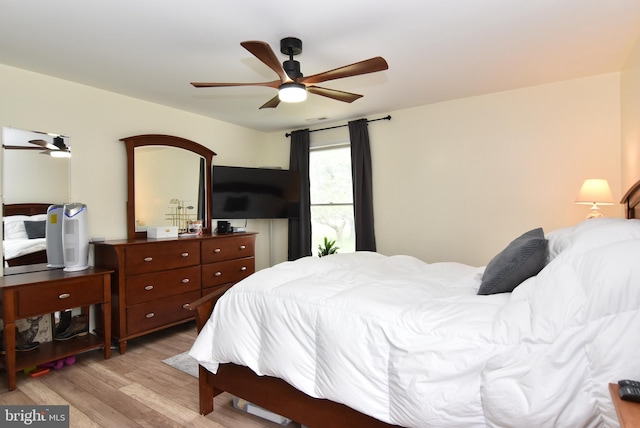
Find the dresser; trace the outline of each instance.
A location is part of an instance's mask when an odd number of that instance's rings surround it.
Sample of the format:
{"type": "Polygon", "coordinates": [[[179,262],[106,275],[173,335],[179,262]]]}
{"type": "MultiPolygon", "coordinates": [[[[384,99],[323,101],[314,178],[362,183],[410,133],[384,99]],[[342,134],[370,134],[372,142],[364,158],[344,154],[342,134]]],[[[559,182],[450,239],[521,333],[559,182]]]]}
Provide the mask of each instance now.
{"type": "Polygon", "coordinates": [[[110,358],[111,293],[110,284],[112,270],[95,268],[74,272],[65,272],[61,269],[47,269],[45,263],[41,270],[0,277],[0,316],[4,322],[4,338],[5,354],[0,360],[6,371],[8,390],[16,389],[16,375],[18,371],[94,349],[103,348],[104,358],[110,358]],[[96,308],[96,312],[102,316],[95,317],[96,330],[100,330],[103,334],[94,336],[93,331],[86,335],[63,341],[53,341],[40,344],[39,348],[26,352],[15,353],[16,341],[15,320],[44,315],[81,306],[86,313],[93,304],[96,308]]]}
{"type": "Polygon", "coordinates": [[[95,244],[95,265],[112,271],[112,333],[119,346],[120,353],[125,353],[128,340],[192,320],[194,316],[188,305],[207,293],[230,287],[237,282],[255,272],[255,233],[236,233],[231,234],[161,239],[136,239],[105,241],[95,244]]]}

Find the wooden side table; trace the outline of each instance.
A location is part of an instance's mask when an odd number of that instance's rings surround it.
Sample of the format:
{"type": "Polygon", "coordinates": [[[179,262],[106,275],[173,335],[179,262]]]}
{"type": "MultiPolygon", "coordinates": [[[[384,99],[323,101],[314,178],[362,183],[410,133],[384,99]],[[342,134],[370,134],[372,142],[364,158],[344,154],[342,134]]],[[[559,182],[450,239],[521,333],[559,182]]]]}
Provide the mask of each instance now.
{"type": "Polygon", "coordinates": [[[621,428],[636,428],[640,427],[640,403],[621,400],[619,394],[619,388],[618,384],[609,383],[609,389],[616,411],[621,428]]]}
{"type": "Polygon", "coordinates": [[[8,390],[16,389],[16,373],[21,370],[74,355],[78,353],[103,347],[105,360],[111,357],[111,269],[90,268],[84,271],[72,272],[65,272],[61,269],[24,273],[0,277],[0,316],[4,322],[4,345],[6,354],[0,360],[6,371],[8,390]],[[35,350],[15,354],[16,341],[15,320],[42,315],[77,307],[87,307],[91,305],[101,305],[102,318],[96,321],[104,332],[103,336],[99,337],[91,333],[65,341],[54,341],[43,343],[35,350]]]}

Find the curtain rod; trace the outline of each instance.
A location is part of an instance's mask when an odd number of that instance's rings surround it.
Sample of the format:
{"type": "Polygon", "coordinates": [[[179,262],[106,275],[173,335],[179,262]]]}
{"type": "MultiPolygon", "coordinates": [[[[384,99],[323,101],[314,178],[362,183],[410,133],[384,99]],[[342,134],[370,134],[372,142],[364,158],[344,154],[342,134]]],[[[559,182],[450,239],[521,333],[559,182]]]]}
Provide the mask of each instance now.
{"type": "MultiPolygon", "coordinates": [[[[339,128],[348,126],[348,124],[343,124],[345,125],[340,125],[329,127],[312,130],[308,131],[311,133],[312,132],[327,130],[339,128]]],[[[391,116],[387,114],[387,116],[380,118],[369,120],[367,120],[367,123],[382,120],[391,120],[391,116]]],[[[291,136],[291,133],[286,133],[285,136],[287,137],[291,136]]]]}

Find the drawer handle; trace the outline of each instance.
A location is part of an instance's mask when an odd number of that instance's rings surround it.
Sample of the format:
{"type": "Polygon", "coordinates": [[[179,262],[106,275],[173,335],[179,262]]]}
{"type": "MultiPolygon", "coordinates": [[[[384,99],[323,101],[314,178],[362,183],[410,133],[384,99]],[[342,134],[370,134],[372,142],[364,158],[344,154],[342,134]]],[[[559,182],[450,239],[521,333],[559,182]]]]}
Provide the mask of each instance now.
{"type": "Polygon", "coordinates": [[[214,276],[219,277],[222,275],[222,272],[218,271],[216,272],[215,272],[214,276]]]}
{"type": "Polygon", "coordinates": [[[151,262],[153,259],[153,257],[145,257],[144,260],[146,262],[151,262]]]}
{"type": "Polygon", "coordinates": [[[152,318],[156,315],[152,312],[145,315],[145,317],[149,319],[150,318],[152,318]]]}
{"type": "Polygon", "coordinates": [[[68,293],[63,293],[58,296],[59,299],[66,299],[70,297],[70,294],[68,293]]]}
{"type": "Polygon", "coordinates": [[[182,308],[185,309],[190,309],[190,307],[189,303],[186,303],[182,305],[182,308]]]}
{"type": "Polygon", "coordinates": [[[238,248],[241,250],[247,249],[246,248],[246,246],[244,245],[242,245],[238,248]]]}
{"type": "Polygon", "coordinates": [[[220,253],[221,251],[221,249],[220,248],[216,248],[215,250],[214,248],[214,253],[220,253]]]}
{"type": "Polygon", "coordinates": [[[241,273],[242,272],[247,270],[247,267],[246,266],[242,266],[240,269],[241,273]]]}
{"type": "Polygon", "coordinates": [[[144,287],[144,290],[148,291],[152,291],[150,290],[154,289],[154,286],[152,285],[148,285],[144,287]]]}
{"type": "Polygon", "coordinates": [[[181,254],[181,257],[185,258],[189,256],[189,253],[187,252],[185,252],[181,254]]]}
{"type": "Polygon", "coordinates": [[[190,282],[190,279],[189,278],[185,278],[180,281],[184,284],[186,284],[190,282]]]}

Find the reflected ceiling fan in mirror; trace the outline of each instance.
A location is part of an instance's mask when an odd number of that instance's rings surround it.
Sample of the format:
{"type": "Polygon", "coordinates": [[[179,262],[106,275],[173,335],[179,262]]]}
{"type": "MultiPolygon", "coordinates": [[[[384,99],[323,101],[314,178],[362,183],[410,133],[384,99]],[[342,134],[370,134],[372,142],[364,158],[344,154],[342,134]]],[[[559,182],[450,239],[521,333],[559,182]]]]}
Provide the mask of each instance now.
{"type": "Polygon", "coordinates": [[[53,137],[53,143],[40,139],[29,140],[29,144],[30,143],[41,147],[46,150],[40,153],[49,155],[53,157],[71,157],[71,153],[69,147],[64,143],[64,139],[59,136],[53,137]]]}
{"type": "Polygon", "coordinates": [[[280,102],[301,102],[307,98],[307,92],[340,101],[350,103],[362,97],[362,95],[316,86],[315,84],[338,79],[377,72],[388,69],[388,63],[381,57],[376,57],[306,77],[300,72],[300,63],[292,58],[302,52],[302,43],[300,39],[289,37],[280,40],[280,51],[290,58],[281,64],[271,48],[266,42],[258,41],[250,41],[242,42],[241,45],[278,75],[279,79],[268,82],[246,83],[218,83],[194,82],[190,84],[197,88],[243,86],[262,86],[278,89],[278,94],[259,108],[276,108],[280,102]]]}

